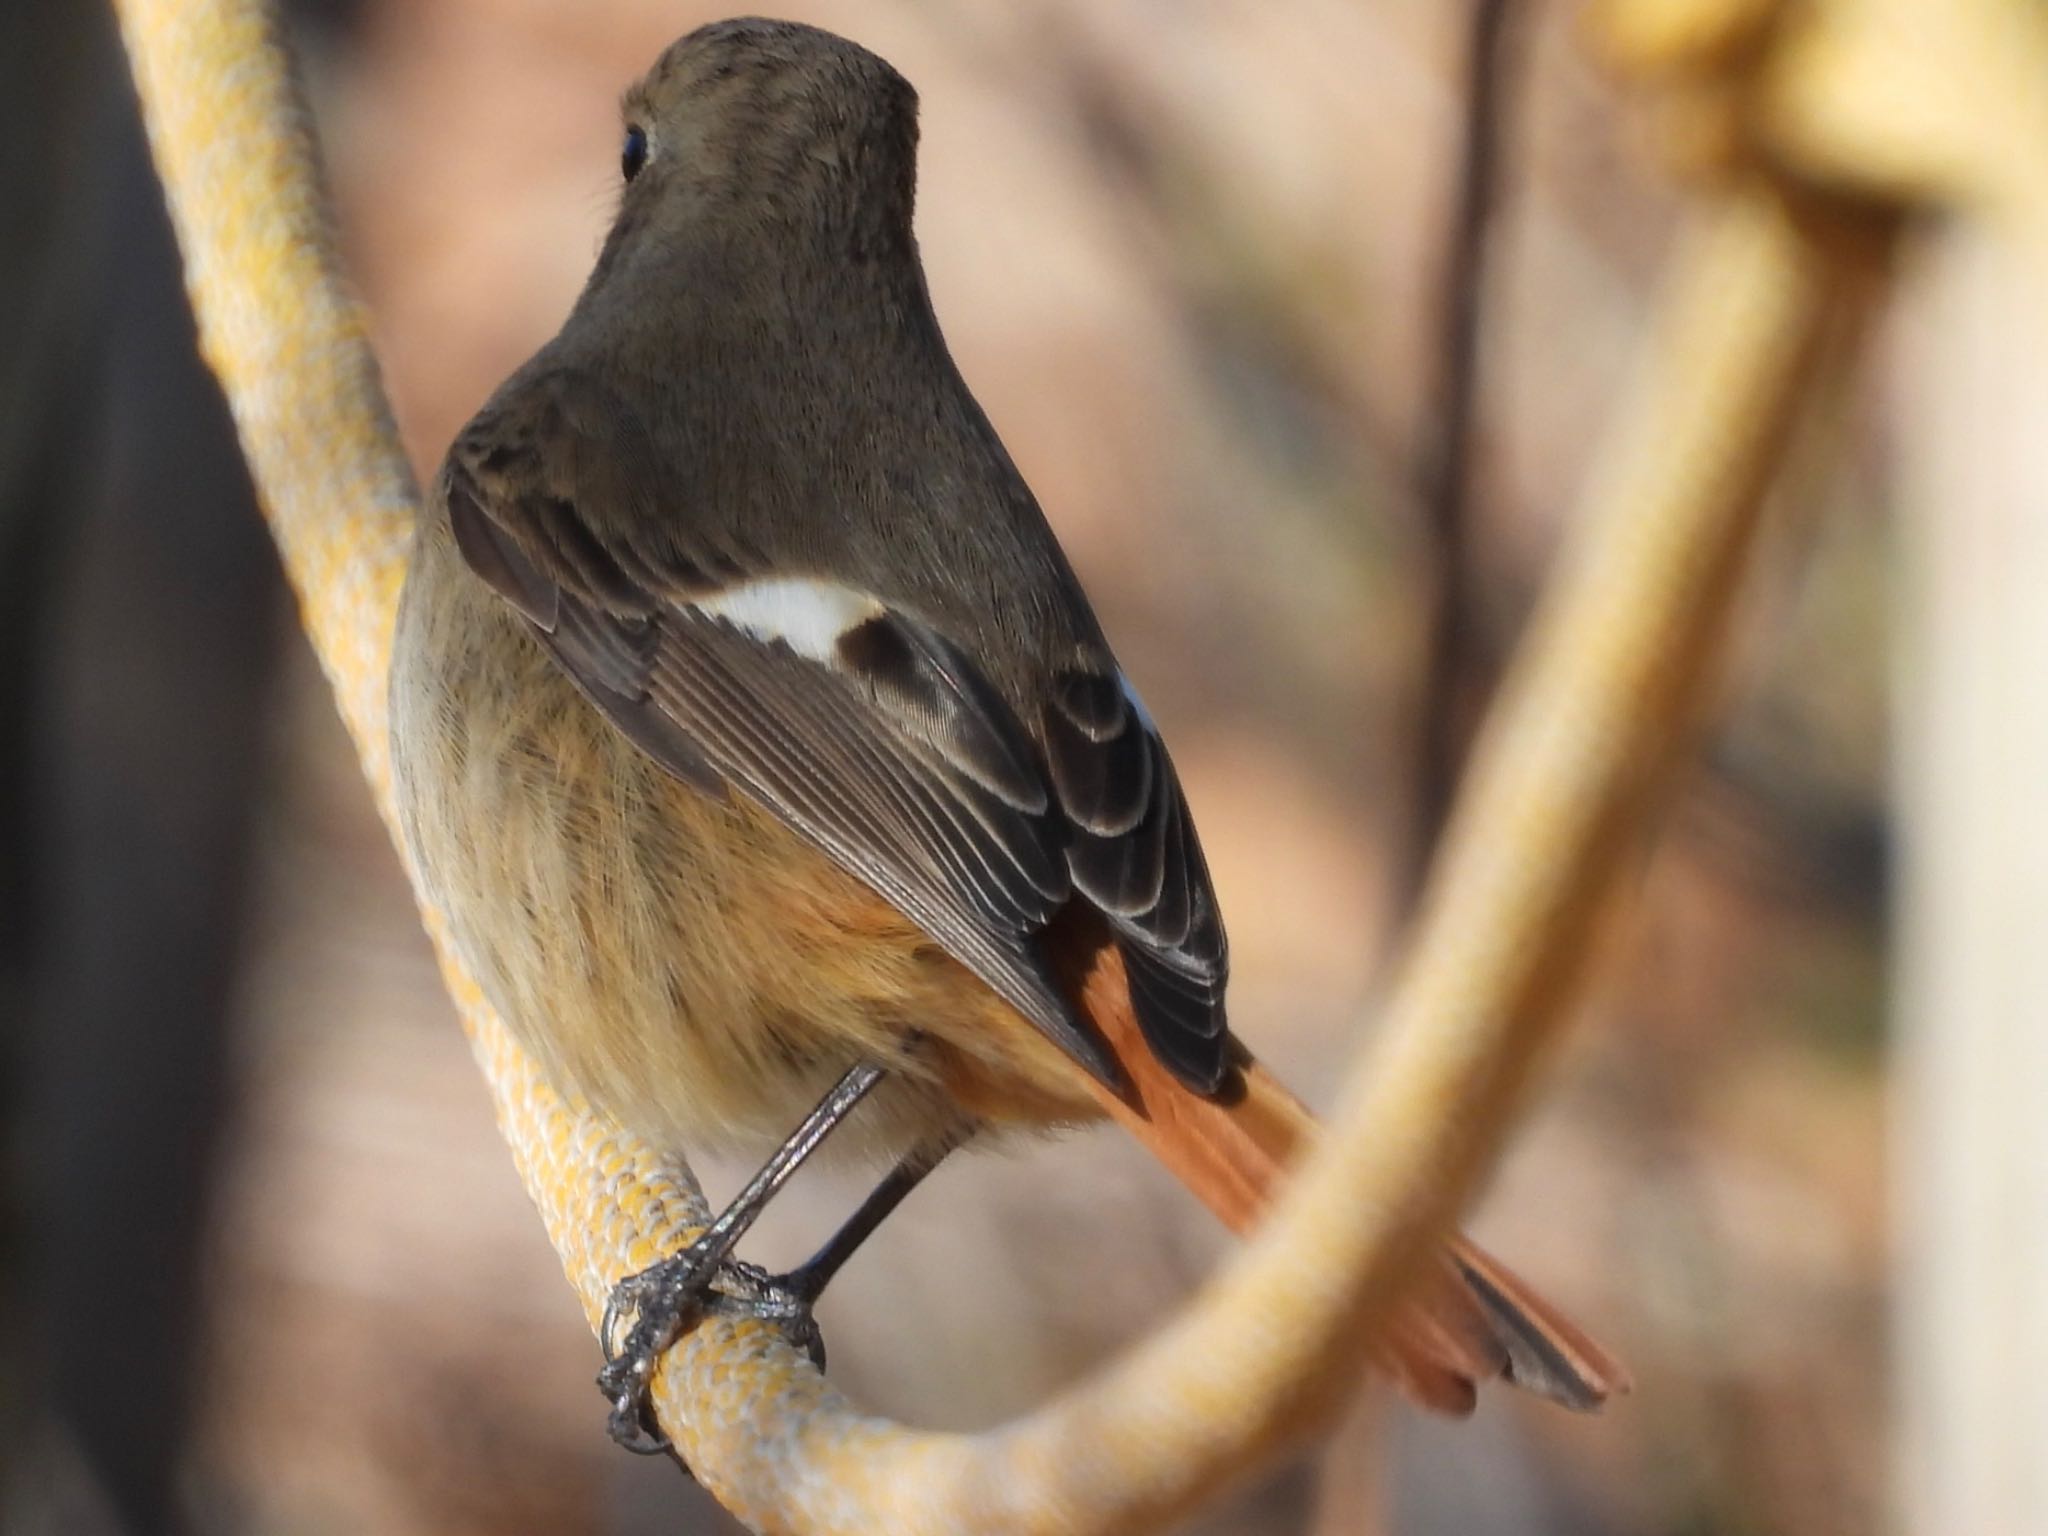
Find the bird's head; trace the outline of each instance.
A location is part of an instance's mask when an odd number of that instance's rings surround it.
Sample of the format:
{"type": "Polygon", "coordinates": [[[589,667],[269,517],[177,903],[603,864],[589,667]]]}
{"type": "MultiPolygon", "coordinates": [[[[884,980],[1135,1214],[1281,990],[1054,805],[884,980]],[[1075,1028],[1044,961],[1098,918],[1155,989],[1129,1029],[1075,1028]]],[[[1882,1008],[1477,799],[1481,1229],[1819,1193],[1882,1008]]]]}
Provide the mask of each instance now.
{"type": "Polygon", "coordinates": [[[843,253],[908,245],[915,178],[918,97],[910,85],[887,61],[820,28],[745,17],[704,26],[676,41],[624,96],[621,170],[625,183],[612,241],[676,237],[690,223],[714,225],[735,238],[821,238],[843,253]]]}

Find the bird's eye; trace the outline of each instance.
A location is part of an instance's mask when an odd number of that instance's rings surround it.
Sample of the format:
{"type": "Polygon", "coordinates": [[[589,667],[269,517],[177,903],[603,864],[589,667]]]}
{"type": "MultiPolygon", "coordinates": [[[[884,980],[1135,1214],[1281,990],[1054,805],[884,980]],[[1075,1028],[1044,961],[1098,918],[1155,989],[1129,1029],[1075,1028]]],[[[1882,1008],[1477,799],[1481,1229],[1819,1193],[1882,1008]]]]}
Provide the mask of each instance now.
{"type": "Polygon", "coordinates": [[[648,142],[644,130],[635,124],[627,128],[621,152],[621,169],[625,181],[631,182],[644,166],[648,151],[648,142]]]}

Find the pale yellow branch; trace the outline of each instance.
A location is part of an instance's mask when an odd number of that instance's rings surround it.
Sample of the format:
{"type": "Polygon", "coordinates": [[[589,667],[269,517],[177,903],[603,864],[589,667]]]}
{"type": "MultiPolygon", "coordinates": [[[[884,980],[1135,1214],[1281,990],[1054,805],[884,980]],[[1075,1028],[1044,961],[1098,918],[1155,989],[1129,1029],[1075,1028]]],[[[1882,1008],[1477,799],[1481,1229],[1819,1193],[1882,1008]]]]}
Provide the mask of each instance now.
{"type": "Polygon", "coordinates": [[[2048,259],[2048,15],[2035,0],[1824,0],[1798,15],[1777,52],[1759,107],[1761,130],[1792,167],[1887,197],[1988,215],[2029,246],[2034,260],[2048,259]]]}
{"type": "MultiPolygon", "coordinates": [[[[755,1529],[805,1533],[1113,1532],[1151,1526],[1241,1474],[1357,1373],[1362,1323],[1384,1309],[1420,1236],[1447,1218],[1499,1144],[1542,1046],[1562,1025],[1601,905],[1704,671],[1769,470],[1843,284],[1772,196],[1757,188],[1722,198],[1682,254],[1649,360],[1481,754],[1374,1059],[1351,1078],[1329,1137],[1267,1227],[1168,1327],[1038,1413],[980,1436],[919,1432],[860,1414],[772,1335],[751,1325],[706,1324],[678,1346],[658,1381],[659,1417],[709,1487],[755,1529]]],[[[383,675],[413,496],[355,312],[342,297],[301,110],[262,6],[251,0],[120,0],[119,9],[180,239],[207,354],[224,382],[292,581],[388,819],[383,675]]],[[[450,960],[445,963],[520,1168],[587,1311],[594,1316],[610,1284],[676,1244],[702,1213],[685,1167],[664,1161],[553,1096],[450,960]]]]}
{"type": "Polygon", "coordinates": [[[1783,175],[1869,203],[1985,215],[2027,246],[2036,262],[2048,257],[2048,21],[2039,0],[1590,0],[1586,31],[1595,48],[1616,68],[1660,90],[1668,143],[1681,163],[1747,154],[1783,175]]]}

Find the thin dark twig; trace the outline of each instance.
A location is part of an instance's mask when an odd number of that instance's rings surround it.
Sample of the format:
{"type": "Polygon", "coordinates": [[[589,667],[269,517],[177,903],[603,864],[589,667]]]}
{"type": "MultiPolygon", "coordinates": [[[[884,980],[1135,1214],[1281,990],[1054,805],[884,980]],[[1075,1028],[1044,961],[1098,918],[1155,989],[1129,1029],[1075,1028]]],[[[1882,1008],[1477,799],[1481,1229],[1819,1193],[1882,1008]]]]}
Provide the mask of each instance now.
{"type": "Polygon", "coordinates": [[[1502,126],[1507,116],[1508,37],[1514,0],[1474,0],[1468,38],[1465,108],[1457,187],[1444,261],[1437,372],[1432,395],[1435,429],[1421,469],[1421,496],[1432,541],[1433,599],[1419,709],[1414,815],[1406,887],[1410,900],[1417,893],[1446,822],[1467,749],[1469,710],[1479,682],[1470,529],[1472,453],[1479,388],[1488,239],[1504,165],[1502,126]]]}

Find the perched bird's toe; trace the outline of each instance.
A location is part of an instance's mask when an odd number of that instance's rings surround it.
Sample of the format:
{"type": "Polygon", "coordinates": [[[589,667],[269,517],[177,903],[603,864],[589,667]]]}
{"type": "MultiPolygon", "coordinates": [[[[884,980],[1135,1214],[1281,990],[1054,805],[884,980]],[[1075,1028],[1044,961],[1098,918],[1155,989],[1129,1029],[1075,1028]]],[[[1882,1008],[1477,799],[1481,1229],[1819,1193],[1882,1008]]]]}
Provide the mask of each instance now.
{"type": "Polygon", "coordinates": [[[717,1277],[718,1284],[706,1304],[707,1310],[726,1317],[748,1317],[777,1327],[794,1347],[805,1353],[821,1372],[826,1366],[824,1341],[813,1314],[814,1297],[795,1275],[773,1276],[757,1266],[737,1260],[724,1265],[717,1277]]]}
{"type": "Polygon", "coordinates": [[[822,1371],[825,1363],[824,1342],[813,1317],[810,1298],[801,1288],[746,1262],[714,1260],[695,1245],[619,1283],[608,1300],[599,1333],[608,1360],[596,1381],[611,1408],[607,1426],[613,1440],[636,1454],[673,1454],[673,1448],[654,1419],[650,1399],[651,1382],[662,1357],[695,1318],[707,1315],[758,1320],[776,1327],[822,1371]],[[620,1327],[629,1315],[633,1323],[620,1339],[620,1327]]]}

